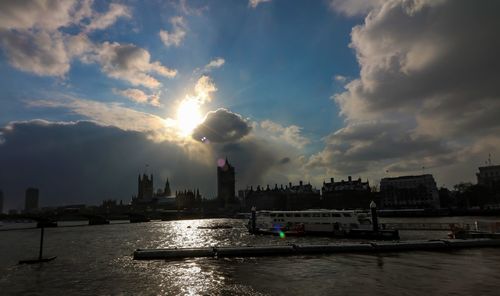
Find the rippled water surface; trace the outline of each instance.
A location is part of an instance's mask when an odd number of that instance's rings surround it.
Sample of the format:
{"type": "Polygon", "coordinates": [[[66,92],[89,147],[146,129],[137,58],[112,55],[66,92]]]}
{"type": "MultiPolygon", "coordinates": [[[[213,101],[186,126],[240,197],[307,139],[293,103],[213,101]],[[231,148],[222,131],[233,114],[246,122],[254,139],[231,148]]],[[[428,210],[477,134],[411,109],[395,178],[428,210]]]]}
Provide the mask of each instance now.
{"type": "MultiPolygon", "coordinates": [[[[0,231],[0,295],[237,295],[437,295],[500,295],[500,249],[470,249],[451,252],[419,252],[374,254],[349,254],[279,257],[215,259],[205,258],[174,261],[133,261],[131,253],[138,248],[192,247],[234,245],[262,245],[300,243],[332,243],[340,241],[330,238],[285,238],[249,235],[244,227],[245,220],[211,219],[94,226],[52,228],[45,231],[45,256],[57,255],[57,259],[49,263],[30,266],[16,264],[19,260],[37,256],[40,229],[0,231]],[[233,229],[197,229],[215,223],[233,224],[233,229]]],[[[402,232],[402,239],[445,238],[446,232],[402,232]]],[[[452,218],[426,219],[432,222],[453,222],[452,218]]]]}

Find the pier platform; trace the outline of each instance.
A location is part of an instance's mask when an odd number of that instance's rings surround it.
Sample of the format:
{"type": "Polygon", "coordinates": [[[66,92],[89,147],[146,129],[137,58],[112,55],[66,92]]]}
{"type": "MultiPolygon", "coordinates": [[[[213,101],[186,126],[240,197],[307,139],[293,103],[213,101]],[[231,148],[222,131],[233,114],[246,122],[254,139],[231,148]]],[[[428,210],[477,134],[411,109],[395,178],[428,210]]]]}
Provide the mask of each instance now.
{"type": "Polygon", "coordinates": [[[423,240],[388,242],[350,243],[315,245],[298,244],[266,246],[236,246],[214,247],[190,248],[147,249],[137,249],[132,256],[136,260],[171,260],[198,257],[210,257],[214,258],[227,257],[249,257],[272,256],[282,256],[316,254],[353,253],[369,253],[392,252],[417,251],[446,251],[465,248],[496,247],[500,247],[500,239],[445,239],[441,240],[423,240]]]}

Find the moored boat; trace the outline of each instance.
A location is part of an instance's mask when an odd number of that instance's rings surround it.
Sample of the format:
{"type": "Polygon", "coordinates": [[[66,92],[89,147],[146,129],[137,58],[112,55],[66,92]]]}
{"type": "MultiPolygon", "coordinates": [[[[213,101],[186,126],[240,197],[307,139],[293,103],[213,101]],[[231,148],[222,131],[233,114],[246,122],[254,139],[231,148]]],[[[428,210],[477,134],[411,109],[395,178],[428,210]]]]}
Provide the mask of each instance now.
{"type": "Polygon", "coordinates": [[[279,233],[300,235],[301,234],[328,234],[342,236],[348,236],[351,232],[366,231],[372,231],[372,224],[370,215],[367,211],[345,210],[306,210],[302,211],[259,211],[255,213],[255,230],[252,226],[252,217],[248,225],[249,230],[256,233],[260,233],[279,234],[279,233]]]}

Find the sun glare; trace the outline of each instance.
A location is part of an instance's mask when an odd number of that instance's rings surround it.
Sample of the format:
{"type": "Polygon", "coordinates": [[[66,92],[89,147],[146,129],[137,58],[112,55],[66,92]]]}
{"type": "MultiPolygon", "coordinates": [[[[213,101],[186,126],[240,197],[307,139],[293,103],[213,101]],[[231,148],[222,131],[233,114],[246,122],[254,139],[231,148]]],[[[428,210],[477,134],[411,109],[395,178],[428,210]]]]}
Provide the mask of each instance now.
{"type": "Polygon", "coordinates": [[[190,136],[195,128],[202,122],[202,117],[200,109],[200,106],[198,101],[194,99],[187,98],[182,101],[178,108],[177,113],[177,121],[178,127],[181,133],[185,136],[190,136]]]}

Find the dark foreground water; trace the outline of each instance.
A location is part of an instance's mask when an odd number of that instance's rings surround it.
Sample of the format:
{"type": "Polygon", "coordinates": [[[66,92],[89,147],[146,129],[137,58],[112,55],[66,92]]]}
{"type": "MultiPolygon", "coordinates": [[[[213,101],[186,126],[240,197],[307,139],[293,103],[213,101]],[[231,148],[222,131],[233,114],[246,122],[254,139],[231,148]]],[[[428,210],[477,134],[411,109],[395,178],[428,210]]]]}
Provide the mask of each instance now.
{"type": "MultiPolygon", "coordinates": [[[[136,248],[147,248],[205,246],[305,243],[332,243],[340,241],[329,238],[284,238],[248,235],[243,220],[212,219],[198,220],[123,224],[45,229],[45,255],[58,255],[57,260],[40,265],[17,265],[18,260],[37,256],[40,230],[0,231],[0,295],[426,295],[500,295],[500,249],[470,249],[447,253],[431,252],[386,253],[381,255],[359,254],[346,254],[311,256],[248,258],[218,259],[205,258],[174,261],[133,261],[131,255],[136,248]],[[204,230],[196,228],[214,223],[230,223],[234,229],[204,230]]],[[[402,232],[402,239],[444,238],[447,233],[439,232],[402,232]]],[[[415,221],[438,222],[461,221],[465,219],[440,218],[436,219],[418,219],[415,221]]]]}

